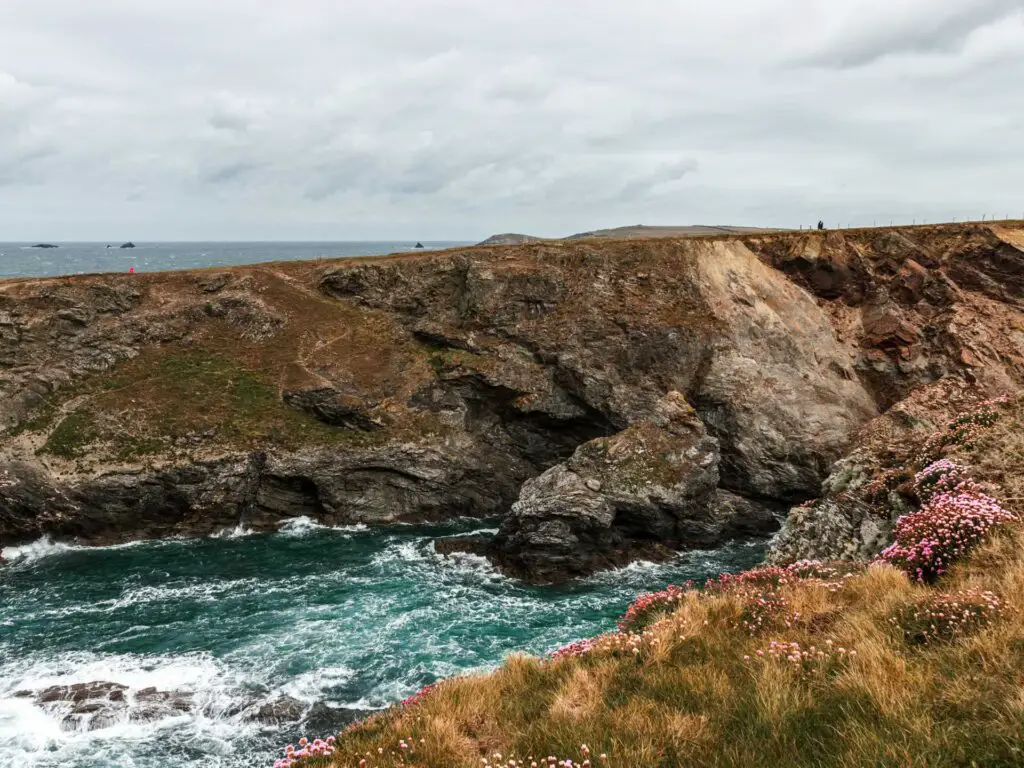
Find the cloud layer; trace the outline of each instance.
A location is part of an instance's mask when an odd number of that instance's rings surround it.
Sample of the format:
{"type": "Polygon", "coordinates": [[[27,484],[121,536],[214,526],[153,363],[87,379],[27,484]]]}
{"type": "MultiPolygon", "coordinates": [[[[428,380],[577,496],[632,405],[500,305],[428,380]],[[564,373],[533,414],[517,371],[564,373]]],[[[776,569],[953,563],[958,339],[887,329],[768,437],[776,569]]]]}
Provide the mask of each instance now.
{"type": "Polygon", "coordinates": [[[6,0],[0,7],[0,239],[472,239],[508,229],[550,235],[634,223],[798,226],[823,218],[835,225],[989,215],[1024,216],[1024,99],[1024,0],[633,0],[520,0],[512,4],[471,0],[293,0],[146,0],[6,0]]]}

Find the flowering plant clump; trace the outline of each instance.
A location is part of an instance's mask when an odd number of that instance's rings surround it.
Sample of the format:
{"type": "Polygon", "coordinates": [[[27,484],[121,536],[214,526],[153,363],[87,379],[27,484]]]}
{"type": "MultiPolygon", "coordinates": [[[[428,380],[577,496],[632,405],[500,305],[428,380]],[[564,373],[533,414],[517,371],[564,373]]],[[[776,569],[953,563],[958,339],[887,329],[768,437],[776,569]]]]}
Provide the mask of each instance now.
{"type": "Polygon", "coordinates": [[[783,586],[798,583],[816,585],[834,593],[840,590],[849,578],[855,575],[860,567],[852,563],[827,563],[810,560],[801,560],[784,567],[776,566],[762,566],[737,574],[726,574],[707,582],[706,591],[726,593],[739,597],[745,602],[736,626],[754,636],[770,628],[790,628],[800,620],[799,614],[790,610],[789,602],[779,591],[783,586]]]}
{"type": "Polygon", "coordinates": [[[929,464],[939,458],[947,445],[958,445],[969,449],[974,447],[979,436],[998,421],[1000,415],[998,407],[1008,402],[1008,398],[1004,396],[979,403],[973,412],[963,414],[949,422],[946,427],[930,437],[923,446],[919,460],[920,464],[929,464]]]}
{"type": "Polygon", "coordinates": [[[553,652],[549,658],[555,660],[566,658],[575,658],[596,652],[601,652],[614,656],[637,656],[647,647],[658,645],[662,640],[653,629],[649,628],[641,632],[616,632],[606,633],[593,638],[580,640],[553,652]]]}
{"type": "Polygon", "coordinates": [[[606,766],[610,765],[606,754],[601,754],[594,758],[596,762],[592,762],[590,748],[584,743],[580,748],[581,756],[577,759],[562,759],[555,756],[549,756],[537,758],[531,757],[524,759],[517,759],[513,756],[506,757],[499,753],[495,753],[490,757],[481,758],[481,768],[591,768],[591,766],[606,766]]]}
{"type": "Polygon", "coordinates": [[[705,590],[722,592],[741,591],[750,587],[761,587],[774,588],[793,581],[797,578],[785,567],[763,565],[735,574],[722,574],[716,579],[709,579],[705,584],[705,590]]]}
{"type": "Polygon", "coordinates": [[[609,633],[592,638],[587,638],[574,642],[551,653],[550,658],[554,660],[565,658],[574,658],[582,656],[601,647],[604,639],[611,636],[609,633]]]}
{"type": "Polygon", "coordinates": [[[920,499],[924,501],[939,493],[947,493],[955,490],[962,485],[964,490],[980,490],[967,475],[965,469],[960,464],[948,459],[941,459],[929,464],[914,476],[914,489],[920,499]]]}
{"type": "Polygon", "coordinates": [[[932,582],[948,570],[951,565],[984,539],[991,530],[997,526],[1018,520],[1017,516],[1001,507],[995,499],[972,490],[964,492],[940,493],[932,497],[920,510],[904,516],[897,521],[894,532],[895,542],[882,552],[879,559],[902,569],[912,578],[920,582],[932,582]]]}
{"type": "Polygon", "coordinates": [[[832,592],[838,591],[845,583],[849,579],[858,574],[864,566],[855,562],[826,562],[815,560],[799,560],[786,567],[787,573],[804,581],[817,582],[832,592]]]}
{"type": "Polygon", "coordinates": [[[664,591],[644,594],[638,597],[629,607],[618,623],[619,628],[624,632],[641,630],[656,621],[659,617],[672,611],[681,603],[685,596],[693,587],[692,582],[688,582],[681,586],[670,585],[664,591]]]}
{"type": "Polygon", "coordinates": [[[936,595],[906,608],[889,620],[901,629],[907,642],[911,644],[929,644],[939,642],[949,642],[977,631],[987,626],[1003,612],[1003,605],[993,592],[972,590],[949,594],[936,595]]]}
{"type": "Polygon", "coordinates": [[[841,587],[844,582],[860,569],[856,563],[833,563],[814,560],[800,560],[786,566],[761,566],[736,574],[724,574],[713,580],[708,580],[704,588],[709,591],[730,592],[743,592],[752,587],[775,588],[794,583],[818,582],[822,585],[834,589],[841,587]]]}
{"type": "Polygon", "coordinates": [[[317,739],[311,742],[305,738],[300,738],[297,749],[294,745],[288,745],[285,750],[285,756],[275,761],[273,768],[299,768],[319,764],[323,758],[327,758],[335,753],[335,739],[332,735],[325,740],[317,739]]]}
{"type": "Polygon", "coordinates": [[[781,624],[790,629],[799,618],[799,614],[789,611],[790,603],[776,589],[761,589],[744,594],[745,602],[735,627],[742,630],[753,636],[771,628],[776,628],[781,624]]]}
{"type": "Polygon", "coordinates": [[[417,705],[423,701],[433,690],[437,688],[440,682],[437,682],[426,685],[414,694],[408,697],[401,702],[399,706],[405,708],[417,705]]]}
{"type": "MultiPolygon", "coordinates": [[[[823,647],[812,645],[804,648],[799,642],[771,641],[767,649],[761,649],[756,652],[757,657],[776,660],[785,662],[805,675],[815,672],[823,671],[838,662],[856,656],[856,651],[835,645],[833,641],[827,639],[823,647]]],[[[751,656],[744,656],[744,662],[749,663],[751,656]]]]}

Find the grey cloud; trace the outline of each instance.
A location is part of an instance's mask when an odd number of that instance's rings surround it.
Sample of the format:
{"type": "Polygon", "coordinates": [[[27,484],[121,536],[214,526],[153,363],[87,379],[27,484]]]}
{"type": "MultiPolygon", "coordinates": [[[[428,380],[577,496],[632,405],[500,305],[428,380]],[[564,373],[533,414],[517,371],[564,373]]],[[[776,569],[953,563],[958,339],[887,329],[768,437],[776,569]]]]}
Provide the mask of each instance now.
{"type": "Polygon", "coordinates": [[[9,147],[0,149],[0,186],[16,186],[39,183],[41,179],[39,166],[44,161],[55,156],[57,153],[54,147],[40,147],[24,150],[9,147]]]}
{"type": "Polygon", "coordinates": [[[842,69],[866,66],[888,56],[912,53],[945,53],[958,51],[976,30],[1024,10],[1024,0],[971,0],[967,2],[946,3],[930,1],[919,5],[915,12],[905,14],[900,3],[893,5],[897,14],[879,19],[863,18],[854,22],[852,31],[842,34],[823,51],[810,59],[811,64],[842,69]]]}
{"type": "Polygon", "coordinates": [[[256,238],[475,238],[510,229],[558,235],[628,222],[795,225],[831,215],[860,220],[1021,206],[1017,179],[1024,175],[1024,150],[1018,141],[1024,106],[1010,96],[1024,77],[1024,31],[1019,0],[725,0],[718,4],[671,0],[519,0],[514,4],[456,0],[379,0],[375,4],[301,0],[286,5],[268,0],[91,0],[5,0],[0,12],[0,237],[25,239],[100,238],[122,229],[125,219],[151,229],[138,235],[149,239],[256,238]]]}
{"type": "Polygon", "coordinates": [[[221,166],[211,170],[203,174],[204,181],[213,184],[222,184],[244,180],[259,172],[264,166],[259,163],[242,161],[221,166]]]}

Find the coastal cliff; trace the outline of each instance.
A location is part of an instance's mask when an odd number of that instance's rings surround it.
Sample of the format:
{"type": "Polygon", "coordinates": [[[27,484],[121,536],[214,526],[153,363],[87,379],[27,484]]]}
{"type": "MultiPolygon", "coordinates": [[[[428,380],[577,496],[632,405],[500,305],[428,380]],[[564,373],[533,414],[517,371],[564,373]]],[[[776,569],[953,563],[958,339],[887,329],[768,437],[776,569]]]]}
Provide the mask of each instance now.
{"type": "Polygon", "coordinates": [[[772,557],[864,555],[884,546],[897,507],[867,515],[859,492],[886,470],[884,434],[919,431],[973,397],[1018,391],[1024,381],[1024,224],[761,234],[687,239],[550,241],[369,259],[271,264],[207,271],[6,281],[0,290],[0,546],[47,536],[97,543],[215,531],[227,527],[270,528],[299,515],[334,524],[430,521],[460,516],[500,518],[502,527],[486,553],[509,572],[535,580],[559,580],[642,556],[774,530],[791,507],[824,495],[824,501],[791,515],[772,557]]]}

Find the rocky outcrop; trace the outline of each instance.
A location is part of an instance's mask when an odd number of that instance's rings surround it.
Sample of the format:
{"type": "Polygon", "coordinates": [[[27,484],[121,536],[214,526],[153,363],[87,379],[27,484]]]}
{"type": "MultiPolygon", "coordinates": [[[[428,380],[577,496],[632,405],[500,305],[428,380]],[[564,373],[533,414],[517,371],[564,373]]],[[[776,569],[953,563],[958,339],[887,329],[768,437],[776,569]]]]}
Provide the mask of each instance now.
{"type": "Polygon", "coordinates": [[[0,282],[0,546],[47,535],[93,542],[211,531],[240,524],[266,529],[301,514],[334,524],[437,520],[466,515],[506,518],[493,557],[518,573],[533,571],[561,545],[560,565],[545,570],[549,579],[679,547],[708,545],[731,535],[767,530],[773,510],[814,498],[863,427],[920,388],[944,379],[1013,392],[1024,378],[1020,230],[966,225],[899,230],[756,234],[684,239],[549,241],[325,263],[294,263],[186,273],[92,276],[0,282]],[[660,485],[655,474],[630,491],[607,481],[623,467],[587,456],[595,446],[614,444],[635,455],[639,445],[662,444],[664,456],[712,456],[707,467],[675,458],[669,464],[692,473],[660,485]],[[694,408],[685,430],[663,414],[668,392],[679,409],[694,408]],[[571,536],[587,544],[571,553],[571,536]]]}
{"type": "Polygon", "coordinates": [[[14,697],[32,700],[35,705],[57,719],[64,731],[86,732],[107,728],[120,723],[150,722],[189,715],[202,715],[207,717],[230,718],[267,725],[297,724],[301,721],[320,731],[328,732],[354,720],[356,715],[352,710],[332,707],[323,702],[317,702],[312,705],[286,695],[275,696],[240,690],[225,694],[228,705],[200,702],[200,698],[188,691],[165,691],[152,687],[133,689],[119,683],[97,681],[93,682],[51,686],[38,691],[26,690],[15,692],[14,697]]]}
{"type": "Polygon", "coordinates": [[[818,498],[790,510],[777,537],[772,541],[767,558],[771,563],[786,564],[803,559],[826,560],[867,560],[875,557],[892,542],[892,530],[898,518],[916,508],[918,501],[913,490],[911,468],[923,453],[928,440],[959,414],[975,412],[985,391],[959,378],[948,377],[920,388],[883,414],[864,425],[847,455],[834,464],[822,487],[818,498]]]}
{"type": "Polygon", "coordinates": [[[678,392],[672,392],[658,403],[651,420],[643,420],[611,437],[597,439],[581,445],[569,459],[526,483],[491,548],[494,558],[508,571],[533,582],[552,582],[625,563],[637,556],[656,557],[680,548],[713,545],[741,531],[765,533],[778,527],[774,517],[735,501],[725,492],[718,491],[719,445],[706,431],[695,412],[678,392]]]}
{"type": "Polygon", "coordinates": [[[62,729],[69,731],[90,731],[109,727],[120,722],[148,722],[190,713],[196,708],[192,693],[173,691],[159,691],[155,688],[147,688],[134,691],[123,685],[109,682],[90,682],[63,686],[52,686],[37,692],[19,691],[14,696],[32,699],[42,709],[59,718],[62,729]]]}

